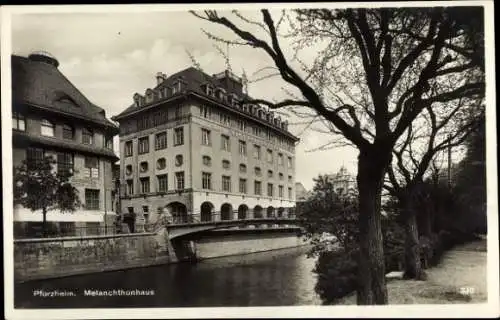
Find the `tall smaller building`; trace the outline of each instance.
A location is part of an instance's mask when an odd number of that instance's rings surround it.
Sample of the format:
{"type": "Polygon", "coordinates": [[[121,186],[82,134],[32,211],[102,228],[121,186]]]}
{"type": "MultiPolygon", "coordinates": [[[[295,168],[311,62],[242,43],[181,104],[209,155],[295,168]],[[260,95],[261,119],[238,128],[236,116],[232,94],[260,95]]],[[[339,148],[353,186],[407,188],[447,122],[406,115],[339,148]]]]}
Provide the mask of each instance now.
{"type": "Polygon", "coordinates": [[[357,186],[356,177],[350,173],[348,171],[343,165],[337,173],[331,174],[328,175],[328,180],[332,182],[335,192],[339,195],[345,195],[357,191],[357,186]]]}
{"type": "MultiPolygon", "coordinates": [[[[58,210],[50,210],[47,215],[48,222],[68,235],[80,234],[99,233],[103,225],[110,225],[114,220],[115,212],[112,199],[114,187],[112,165],[118,159],[113,150],[113,138],[118,132],[118,127],[106,118],[105,110],[91,103],[58,69],[59,62],[48,53],[38,52],[25,57],[12,55],[12,124],[13,166],[19,166],[25,159],[28,165],[33,164],[47,156],[52,156],[57,162],[55,169],[61,173],[72,173],[71,183],[77,189],[83,206],[72,213],[63,213],[58,210]]],[[[33,212],[29,209],[18,206],[14,208],[15,233],[20,233],[38,226],[42,223],[42,213],[38,211],[33,212]]]]}

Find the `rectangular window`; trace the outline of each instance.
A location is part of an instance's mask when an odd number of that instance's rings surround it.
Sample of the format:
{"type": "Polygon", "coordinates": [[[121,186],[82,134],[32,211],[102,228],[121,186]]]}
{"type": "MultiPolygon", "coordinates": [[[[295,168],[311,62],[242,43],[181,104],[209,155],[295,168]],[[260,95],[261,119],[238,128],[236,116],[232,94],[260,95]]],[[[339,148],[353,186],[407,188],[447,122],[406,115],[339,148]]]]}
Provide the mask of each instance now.
{"type": "Polygon", "coordinates": [[[74,167],[73,162],[74,157],[73,154],[69,153],[58,153],[57,156],[57,168],[58,174],[64,175],[64,176],[73,174],[74,167]]]}
{"type": "Polygon", "coordinates": [[[84,176],[88,178],[98,178],[99,176],[99,159],[96,157],[85,157],[84,170],[84,176]]]}
{"type": "Polygon", "coordinates": [[[203,172],[202,173],[202,189],[206,189],[211,190],[211,173],[203,172]]]}
{"type": "Polygon", "coordinates": [[[270,163],[274,162],[273,161],[273,151],[269,149],[267,151],[267,161],[270,163]]]}
{"type": "Polygon", "coordinates": [[[230,151],[230,137],[226,135],[221,135],[221,149],[225,151],[230,151]]]}
{"type": "Polygon", "coordinates": [[[99,200],[99,191],[101,190],[95,189],[85,189],[85,206],[87,210],[98,210],[100,209],[99,200]]]}
{"type": "Polygon", "coordinates": [[[260,160],[261,158],[261,147],[257,145],[254,145],[254,158],[260,160]]]}
{"type": "Polygon", "coordinates": [[[149,137],[143,137],[138,139],[138,153],[140,154],[144,154],[149,152],[149,137]]]}
{"type": "Polygon", "coordinates": [[[239,153],[241,156],[245,156],[246,158],[247,152],[246,143],[245,141],[239,140],[239,153]]]}
{"type": "Polygon", "coordinates": [[[238,129],[245,132],[246,130],[246,122],[243,120],[238,119],[237,122],[238,120],[238,129]]]}
{"type": "Polygon", "coordinates": [[[26,131],[26,120],[24,116],[24,115],[21,114],[16,112],[13,112],[12,115],[12,126],[14,130],[26,131]]]}
{"type": "Polygon", "coordinates": [[[158,191],[160,192],[164,192],[168,191],[168,178],[167,174],[163,174],[165,175],[159,175],[157,176],[158,180],[158,191]]]}
{"type": "Polygon", "coordinates": [[[288,168],[292,168],[293,164],[292,162],[292,158],[290,157],[288,157],[288,168]]]}
{"type": "Polygon", "coordinates": [[[176,146],[185,144],[184,143],[184,132],[183,127],[179,127],[174,129],[174,145],[176,146]]]}
{"type": "Polygon", "coordinates": [[[268,182],[267,189],[267,196],[272,197],[273,195],[273,184],[269,183],[268,182]]]}
{"type": "Polygon", "coordinates": [[[74,130],[72,126],[68,125],[64,124],[66,125],[63,125],[63,131],[62,133],[63,139],[72,140],[74,139],[74,130]]]}
{"type": "Polygon", "coordinates": [[[279,195],[277,195],[281,198],[285,197],[284,196],[284,188],[281,184],[279,187],[279,195]]]}
{"type": "Polygon", "coordinates": [[[42,119],[41,122],[41,135],[46,136],[54,137],[55,135],[55,124],[46,119],[42,119]]]}
{"type": "Polygon", "coordinates": [[[182,190],[185,188],[184,177],[184,171],[180,171],[182,172],[176,172],[175,175],[175,180],[176,189],[178,190],[182,190]]]}
{"type": "Polygon", "coordinates": [[[155,150],[159,150],[167,148],[167,132],[162,132],[155,135],[155,150]]]}
{"type": "Polygon", "coordinates": [[[229,176],[222,176],[222,191],[229,192],[231,192],[231,177],[229,176]]]}
{"type": "Polygon", "coordinates": [[[133,195],[134,193],[134,188],[133,181],[134,180],[130,179],[126,181],[127,185],[127,195],[133,195]]]}
{"type": "Polygon", "coordinates": [[[288,198],[291,199],[292,199],[292,189],[290,186],[288,189],[288,198]]]}
{"type": "Polygon", "coordinates": [[[112,150],[113,148],[113,138],[111,137],[106,137],[105,140],[105,148],[110,149],[112,150]]]}
{"type": "Polygon", "coordinates": [[[147,206],[142,206],[144,217],[146,222],[148,222],[149,212],[149,207],[147,206]]]}
{"type": "Polygon", "coordinates": [[[241,179],[240,177],[239,182],[239,192],[245,194],[247,193],[247,180],[245,179],[241,179]]]}
{"type": "Polygon", "coordinates": [[[261,182],[259,181],[255,181],[254,184],[254,191],[255,195],[261,195],[262,190],[261,189],[261,182]]]}
{"type": "Polygon", "coordinates": [[[133,141],[129,141],[125,142],[125,157],[131,157],[133,154],[133,141]]]}
{"type": "Polygon", "coordinates": [[[175,118],[178,119],[182,117],[182,106],[176,106],[175,113],[175,118]]]}
{"type": "Polygon", "coordinates": [[[290,174],[288,177],[288,182],[291,183],[293,182],[292,177],[290,174]]]}
{"type": "Polygon", "coordinates": [[[200,108],[200,115],[205,118],[210,119],[211,117],[211,108],[209,106],[203,105],[200,108]]]}
{"type": "Polygon", "coordinates": [[[210,134],[211,134],[210,130],[206,129],[201,129],[202,133],[202,144],[208,146],[212,145],[211,144],[211,138],[210,134]]]}
{"type": "Polygon", "coordinates": [[[94,139],[93,133],[90,129],[84,128],[82,130],[82,143],[85,144],[93,144],[93,137],[94,139]]]}
{"type": "Polygon", "coordinates": [[[27,151],[26,156],[26,160],[28,169],[32,169],[36,167],[43,162],[44,157],[46,152],[42,149],[38,148],[28,148],[27,151]]]}
{"type": "Polygon", "coordinates": [[[149,177],[142,177],[144,178],[140,178],[141,186],[141,192],[142,194],[149,193],[150,191],[150,181],[149,177]]]}
{"type": "Polygon", "coordinates": [[[284,164],[284,158],[282,153],[279,153],[278,156],[278,164],[281,166],[285,165],[284,164]]]}

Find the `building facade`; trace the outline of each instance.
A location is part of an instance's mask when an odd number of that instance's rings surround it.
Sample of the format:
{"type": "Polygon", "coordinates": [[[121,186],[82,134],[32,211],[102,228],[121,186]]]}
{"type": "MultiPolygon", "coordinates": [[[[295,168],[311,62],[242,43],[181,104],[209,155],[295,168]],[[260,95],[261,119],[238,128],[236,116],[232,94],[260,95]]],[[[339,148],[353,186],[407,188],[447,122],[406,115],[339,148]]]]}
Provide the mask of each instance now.
{"type": "MultiPolygon", "coordinates": [[[[13,166],[19,166],[25,159],[28,164],[37,162],[47,156],[52,156],[57,162],[54,169],[60,172],[73,172],[70,182],[78,191],[82,206],[73,213],[62,213],[57,210],[48,211],[47,220],[55,223],[71,234],[71,230],[91,228],[113,221],[115,217],[112,195],[114,185],[112,179],[112,164],[119,159],[113,151],[113,137],[118,134],[118,127],[106,118],[105,111],[91,103],[58,69],[59,63],[55,58],[46,53],[38,52],[25,57],[12,55],[12,92],[13,96],[12,117],[13,166]]],[[[14,224],[38,223],[43,220],[40,212],[17,206],[14,210],[14,224]]]]}
{"type": "Polygon", "coordinates": [[[356,177],[349,173],[343,165],[336,174],[329,174],[328,177],[329,181],[333,184],[333,188],[338,195],[346,195],[357,191],[357,186],[356,177]]]}
{"type": "Polygon", "coordinates": [[[147,222],[153,223],[160,213],[167,211],[178,221],[193,219],[202,221],[238,219],[255,217],[280,216],[291,214],[295,205],[295,144],[299,140],[288,131],[287,123],[259,105],[241,103],[246,96],[243,90],[242,80],[227,71],[211,76],[194,68],[189,68],[167,77],[164,73],[158,73],[156,87],[146,90],[144,96],[137,93],[133,96],[134,104],[112,119],[120,123],[120,153],[121,205],[123,214],[143,215],[147,222]]]}

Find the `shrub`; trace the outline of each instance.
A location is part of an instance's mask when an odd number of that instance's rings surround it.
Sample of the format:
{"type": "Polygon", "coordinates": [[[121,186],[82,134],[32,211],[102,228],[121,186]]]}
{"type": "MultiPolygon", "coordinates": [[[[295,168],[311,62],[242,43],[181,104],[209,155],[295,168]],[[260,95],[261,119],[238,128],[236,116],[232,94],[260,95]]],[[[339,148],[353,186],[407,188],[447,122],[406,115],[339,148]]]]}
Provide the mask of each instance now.
{"type": "Polygon", "coordinates": [[[344,251],[326,251],[319,254],[314,271],[318,276],[318,277],[315,287],[315,291],[318,293],[324,304],[330,304],[338,299],[339,299],[356,290],[357,284],[357,264],[355,258],[354,253],[347,253],[344,251]]]}

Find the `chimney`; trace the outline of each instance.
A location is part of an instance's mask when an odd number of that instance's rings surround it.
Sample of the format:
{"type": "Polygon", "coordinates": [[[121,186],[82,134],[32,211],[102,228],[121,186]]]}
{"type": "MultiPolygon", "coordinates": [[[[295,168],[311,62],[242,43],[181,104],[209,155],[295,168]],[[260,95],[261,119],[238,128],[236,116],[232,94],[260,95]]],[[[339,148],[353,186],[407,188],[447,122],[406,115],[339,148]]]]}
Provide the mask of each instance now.
{"type": "Polygon", "coordinates": [[[157,72],[156,77],[157,81],[157,85],[161,84],[164,80],[165,80],[166,76],[165,74],[161,72],[157,72]]]}

